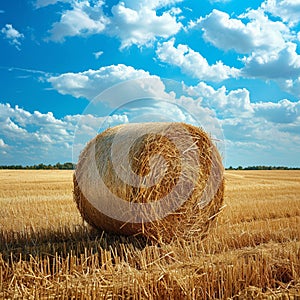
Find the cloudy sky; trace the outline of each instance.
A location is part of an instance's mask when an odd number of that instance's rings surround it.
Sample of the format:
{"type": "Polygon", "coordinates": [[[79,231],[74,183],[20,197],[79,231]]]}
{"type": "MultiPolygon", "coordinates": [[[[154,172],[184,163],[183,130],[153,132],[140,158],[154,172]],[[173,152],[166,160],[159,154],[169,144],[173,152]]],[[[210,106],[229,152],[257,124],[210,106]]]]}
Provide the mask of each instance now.
{"type": "Polygon", "coordinates": [[[226,166],[273,165],[300,166],[300,0],[255,0],[249,1],[225,0],[42,0],[14,0],[0,2],[0,164],[28,164],[76,161],[78,153],[86,142],[105,127],[128,122],[155,121],[181,121],[201,126],[217,140],[226,166]]]}

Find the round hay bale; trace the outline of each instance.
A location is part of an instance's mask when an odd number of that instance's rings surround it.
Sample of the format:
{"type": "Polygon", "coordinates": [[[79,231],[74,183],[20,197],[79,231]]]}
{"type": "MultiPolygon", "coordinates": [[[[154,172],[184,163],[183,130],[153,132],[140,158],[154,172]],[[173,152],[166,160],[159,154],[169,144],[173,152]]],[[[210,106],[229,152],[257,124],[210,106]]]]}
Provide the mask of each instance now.
{"type": "Polygon", "coordinates": [[[124,235],[142,235],[148,238],[164,242],[168,242],[175,238],[204,237],[222,208],[224,188],[223,167],[221,158],[216,147],[210,138],[202,129],[188,124],[176,123],[144,123],[122,125],[107,129],[89,142],[81,154],[73,177],[74,187],[74,199],[83,218],[92,226],[106,231],[124,235]]]}

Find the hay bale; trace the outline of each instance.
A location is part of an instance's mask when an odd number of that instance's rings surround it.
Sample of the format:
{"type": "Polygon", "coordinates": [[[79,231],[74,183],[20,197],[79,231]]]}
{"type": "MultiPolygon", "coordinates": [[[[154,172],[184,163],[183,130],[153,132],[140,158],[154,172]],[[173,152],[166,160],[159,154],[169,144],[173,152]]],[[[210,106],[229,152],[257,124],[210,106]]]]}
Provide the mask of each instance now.
{"type": "Polygon", "coordinates": [[[144,123],[122,125],[107,129],[90,141],[82,152],[73,178],[74,184],[74,199],[83,218],[91,225],[99,229],[123,235],[142,235],[159,241],[168,242],[175,237],[186,239],[195,236],[200,238],[206,234],[220,210],[223,202],[224,184],[222,160],[216,148],[207,134],[199,128],[183,123],[144,123]]]}

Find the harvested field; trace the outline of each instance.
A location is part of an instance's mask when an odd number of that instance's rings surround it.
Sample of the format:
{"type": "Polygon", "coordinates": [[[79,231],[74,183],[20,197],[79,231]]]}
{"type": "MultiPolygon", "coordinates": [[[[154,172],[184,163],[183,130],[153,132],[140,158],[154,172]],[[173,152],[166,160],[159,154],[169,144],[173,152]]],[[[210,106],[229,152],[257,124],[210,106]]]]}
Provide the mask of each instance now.
{"type": "Polygon", "coordinates": [[[210,299],[300,299],[300,171],[226,171],[225,176],[225,208],[217,220],[217,226],[211,230],[209,235],[204,241],[196,238],[188,242],[178,240],[168,244],[152,244],[144,240],[131,237],[126,238],[98,232],[84,224],[72,198],[72,171],[22,171],[0,170],[0,299],[210,299]]]}

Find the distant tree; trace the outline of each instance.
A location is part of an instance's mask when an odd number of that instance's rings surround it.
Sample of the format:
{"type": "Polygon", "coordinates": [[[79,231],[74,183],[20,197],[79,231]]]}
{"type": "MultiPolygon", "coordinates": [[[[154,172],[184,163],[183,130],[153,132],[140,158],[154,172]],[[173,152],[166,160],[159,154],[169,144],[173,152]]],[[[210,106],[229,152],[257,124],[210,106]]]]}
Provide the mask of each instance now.
{"type": "MultiPolygon", "coordinates": [[[[54,165],[48,164],[48,165],[41,163],[37,165],[29,165],[25,166],[19,165],[0,165],[0,169],[15,169],[34,170],[41,170],[45,169],[50,170],[54,169],[57,170],[71,170],[76,168],[76,164],[74,164],[70,162],[60,163],[59,162],[54,165]]],[[[261,166],[251,166],[245,167],[239,166],[235,168],[231,166],[227,169],[230,170],[300,170],[300,167],[296,167],[274,166],[263,166],[259,165],[261,166]]]]}
{"type": "Polygon", "coordinates": [[[73,169],[75,168],[75,164],[74,164],[70,162],[67,162],[63,164],[63,168],[68,170],[73,169]]]}

